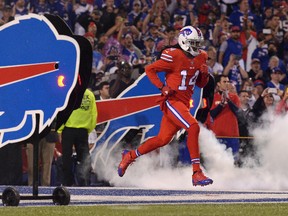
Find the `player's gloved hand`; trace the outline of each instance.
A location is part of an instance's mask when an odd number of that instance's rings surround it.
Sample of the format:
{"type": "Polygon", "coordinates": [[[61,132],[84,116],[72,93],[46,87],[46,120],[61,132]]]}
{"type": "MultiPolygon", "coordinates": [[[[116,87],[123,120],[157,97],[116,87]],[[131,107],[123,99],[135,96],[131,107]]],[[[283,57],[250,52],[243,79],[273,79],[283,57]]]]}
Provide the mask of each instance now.
{"type": "Polygon", "coordinates": [[[176,92],[168,86],[162,86],[164,87],[160,88],[161,91],[164,96],[170,96],[174,94],[176,92]]]}
{"type": "Polygon", "coordinates": [[[206,76],[210,75],[208,73],[208,66],[206,64],[202,64],[200,67],[200,69],[201,73],[205,76],[206,76]]]}

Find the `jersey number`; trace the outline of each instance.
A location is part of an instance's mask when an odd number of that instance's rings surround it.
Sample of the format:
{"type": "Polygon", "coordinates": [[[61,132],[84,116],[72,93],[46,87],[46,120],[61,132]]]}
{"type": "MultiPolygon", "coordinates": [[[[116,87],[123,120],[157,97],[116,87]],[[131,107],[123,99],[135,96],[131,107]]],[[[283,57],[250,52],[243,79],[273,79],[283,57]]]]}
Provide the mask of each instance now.
{"type": "MultiPolygon", "coordinates": [[[[187,88],[186,80],[187,78],[187,72],[186,70],[182,70],[181,73],[182,78],[181,83],[181,84],[178,88],[178,90],[186,90],[187,88]]],[[[199,70],[197,70],[194,75],[194,76],[191,77],[188,83],[188,86],[191,86],[192,90],[194,89],[197,78],[199,74],[199,70]]]]}

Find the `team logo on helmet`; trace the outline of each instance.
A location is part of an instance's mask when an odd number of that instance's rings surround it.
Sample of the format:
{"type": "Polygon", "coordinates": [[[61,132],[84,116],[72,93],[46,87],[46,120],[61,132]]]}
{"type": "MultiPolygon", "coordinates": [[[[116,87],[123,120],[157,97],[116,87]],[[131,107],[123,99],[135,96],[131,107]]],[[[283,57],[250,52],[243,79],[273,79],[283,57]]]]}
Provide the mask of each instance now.
{"type": "Polygon", "coordinates": [[[183,35],[184,37],[190,35],[192,32],[193,31],[189,28],[185,28],[187,29],[182,29],[179,33],[179,35],[183,35]]]}

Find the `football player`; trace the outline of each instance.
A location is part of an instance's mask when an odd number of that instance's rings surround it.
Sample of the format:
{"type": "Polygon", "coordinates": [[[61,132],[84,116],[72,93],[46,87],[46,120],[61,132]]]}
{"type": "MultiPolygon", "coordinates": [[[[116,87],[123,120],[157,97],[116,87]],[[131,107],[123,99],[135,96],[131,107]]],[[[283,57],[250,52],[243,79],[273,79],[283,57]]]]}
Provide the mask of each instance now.
{"type": "Polygon", "coordinates": [[[160,108],[163,113],[160,129],[158,135],[149,139],[141,145],[135,150],[124,150],[122,154],[122,160],[118,167],[118,173],[121,178],[124,175],[127,168],[137,157],[150,152],[169,143],[177,132],[179,130],[183,128],[188,132],[187,144],[193,168],[192,183],[195,186],[199,185],[202,186],[212,184],[213,180],[205,176],[200,167],[200,160],[199,145],[198,141],[200,129],[199,125],[196,119],[191,115],[189,102],[192,96],[195,85],[202,88],[207,84],[209,79],[208,68],[206,62],[208,57],[206,52],[200,49],[204,40],[202,33],[199,28],[191,26],[186,26],[181,29],[178,36],[178,44],[173,47],[167,48],[163,50],[159,59],[145,68],[146,73],[151,82],[161,91],[161,95],[160,108]],[[165,83],[162,83],[157,74],[159,72],[165,72],[165,83]]]}

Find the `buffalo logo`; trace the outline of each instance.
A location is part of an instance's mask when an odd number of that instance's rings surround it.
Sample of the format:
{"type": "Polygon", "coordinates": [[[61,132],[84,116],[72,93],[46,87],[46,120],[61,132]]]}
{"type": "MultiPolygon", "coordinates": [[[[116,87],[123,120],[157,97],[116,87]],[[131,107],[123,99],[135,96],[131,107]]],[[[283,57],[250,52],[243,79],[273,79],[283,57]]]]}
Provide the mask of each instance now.
{"type": "Polygon", "coordinates": [[[189,28],[186,28],[182,29],[179,33],[179,35],[183,35],[185,37],[191,34],[192,34],[192,30],[189,28]]]}
{"type": "Polygon", "coordinates": [[[68,103],[70,94],[77,82],[80,53],[79,43],[71,37],[66,35],[60,35],[54,26],[47,17],[33,14],[22,16],[7,24],[0,27],[0,33],[1,45],[0,54],[1,58],[0,69],[0,93],[1,97],[0,110],[0,148],[9,143],[19,142],[28,138],[33,134],[36,127],[36,114],[40,115],[39,124],[39,133],[52,123],[58,112],[65,109],[68,103]]]}

